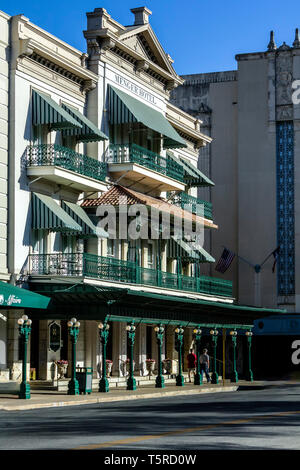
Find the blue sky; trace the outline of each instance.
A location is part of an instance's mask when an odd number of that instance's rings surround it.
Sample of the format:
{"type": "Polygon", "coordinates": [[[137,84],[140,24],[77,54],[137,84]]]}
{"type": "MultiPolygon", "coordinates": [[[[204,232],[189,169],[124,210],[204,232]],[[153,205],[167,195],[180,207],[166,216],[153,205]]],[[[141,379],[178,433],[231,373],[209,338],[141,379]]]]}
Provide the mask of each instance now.
{"type": "Polygon", "coordinates": [[[250,1],[240,0],[190,0],[185,2],[177,0],[116,0],[112,1],[104,0],[38,0],[1,0],[0,8],[8,14],[13,15],[22,13],[34,23],[80,50],[85,51],[86,47],[82,32],[86,27],[86,12],[98,7],[104,7],[112,17],[122,24],[128,25],[133,23],[133,16],[129,9],[145,5],[152,11],[150,22],[162,45],[174,60],[174,67],[178,74],[200,73],[236,69],[235,54],[267,50],[270,29],[275,30],[275,40],[278,47],[285,40],[290,46],[294,40],[295,28],[300,26],[300,0],[254,0],[250,1]]]}

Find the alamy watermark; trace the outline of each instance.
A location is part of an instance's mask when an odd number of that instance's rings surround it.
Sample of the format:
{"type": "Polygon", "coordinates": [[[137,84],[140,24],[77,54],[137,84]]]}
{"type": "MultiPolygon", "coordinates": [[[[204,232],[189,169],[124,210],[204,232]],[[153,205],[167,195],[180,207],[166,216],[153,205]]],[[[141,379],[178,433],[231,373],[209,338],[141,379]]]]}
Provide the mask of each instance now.
{"type": "Polygon", "coordinates": [[[300,363],[300,340],[294,340],[292,344],[292,349],[295,349],[291,357],[291,360],[294,365],[299,365],[300,363]]]}
{"type": "Polygon", "coordinates": [[[292,94],[292,101],[294,105],[296,105],[300,104],[300,80],[294,80],[292,83],[292,89],[294,90],[292,94]]]}
{"type": "Polygon", "coordinates": [[[108,234],[110,239],[129,240],[157,240],[159,239],[166,240],[174,238],[190,242],[202,247],[204,243],[204,204],[196,204],[192,207],[188,204],[184,204],[181,209],[175,205],[170,205],[168,209],[160,207],[159,201],[156,207],[143,204],[127,204],[123,202],[117,206],[111,204],[98,206],[96,214],[99,220],[97,226],[108,234]]]}

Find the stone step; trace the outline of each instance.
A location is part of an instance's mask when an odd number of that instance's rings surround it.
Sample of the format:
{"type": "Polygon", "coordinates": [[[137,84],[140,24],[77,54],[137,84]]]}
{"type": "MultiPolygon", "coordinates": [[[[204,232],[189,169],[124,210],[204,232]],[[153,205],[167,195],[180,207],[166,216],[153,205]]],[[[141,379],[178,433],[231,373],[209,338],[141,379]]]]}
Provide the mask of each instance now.
{"type": "MultiPolygon", "coordinates": [[[[31,381],[30,384],[32,389],[39,390],[53,390],[65,392],[68,390],[68,383],[70,379],[62,379],[54,381],[31,381]]],[[[151,376],[135,376],[136,383],[137,387],[155,385],[156,377],[155,375],[151,376]]],[[[123,388],[127,387],[127,377],[109,377],[109,384],[110,388],[123,388]]],[[[165,384],[176,384],[176,376],[164,375],[165,384]]],[[[97,392],[99,385],[99,378],[93,378],[92,383],[92,390],[97,392]]],[[[188,376],[185,372],[184,375],[184,382],[189,384],[188,376]]],[[[206,383],[206,379],[207,378],[203,377],[203,383],[206,383]]],[[[223,382],[222,381],[222,377],[219,377],[219,383],[223,382]]]]}

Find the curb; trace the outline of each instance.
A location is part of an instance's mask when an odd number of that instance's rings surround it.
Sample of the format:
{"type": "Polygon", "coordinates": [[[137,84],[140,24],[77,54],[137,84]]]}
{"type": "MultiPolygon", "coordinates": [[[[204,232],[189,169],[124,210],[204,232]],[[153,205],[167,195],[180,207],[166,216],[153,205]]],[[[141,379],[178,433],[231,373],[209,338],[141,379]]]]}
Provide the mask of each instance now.
{"type": "Polygon", "coordinates": [[[65,401],[61,401],[50,403],[44,403],[30,404],[15,406],[0,406],[0,410],[7,411],[19,411],[36,409],[58,407],[83,405],[99,403],[104,403],[142,399],[170,397],[173,396],[195,395],[199,394],[208,393],[233,392],[238,390],[238,386],[225,386],[218,388],[211,388],[196,390],[177,391],[173,391],[157,393],[152,393],[140,395],[136,394],[122,397],[110,397],[92,398],[84,400],[65,401]]]}

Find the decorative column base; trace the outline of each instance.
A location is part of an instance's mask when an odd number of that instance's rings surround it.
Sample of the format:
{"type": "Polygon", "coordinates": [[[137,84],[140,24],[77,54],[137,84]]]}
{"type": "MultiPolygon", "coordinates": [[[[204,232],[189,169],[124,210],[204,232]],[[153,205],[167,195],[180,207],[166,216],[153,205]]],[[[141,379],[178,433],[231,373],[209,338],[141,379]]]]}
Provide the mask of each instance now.
{"type": "Polygon", "coordinates": [[[177,375],[176,378],[176,386],[184,386],[184,379],[183,375],[177,375]]]}
{"type": "Polygon", "coordinates": [[[252,371],[248,371],[246,374],[245,380],[246,379],[248,381],[252,382],[254,381],[253,376],[253,375],[252,371]]]}
{"type": "Polygon", "coordinates": [[[164,378],[162,375],[158,375],[156,378],[156,382],[155,387],[158,388],[163,388],[165,387],[164,378]]]}
{"type": "Polygon", "coordinates": [[[20,385],[19,398],[22,399],[30,399],[31,397],[30,388],[30,384],[26,382],[22,382],[20,385]]]}
{"type": "Polygon", "coordinates": [[[71,379],[69,382],[68,386],[68,390],[67,394],[70,395],[79,395],[79,384],[77,379],[71,379]]]}
{"type": "Polygon", "coordinates": [[[136,390],[136,382],[135,378],[133,378],[129,377],[127,381],[127,390],[136,390]]]}
{"type": "Polygon", "coordinates": [[[234,371],[231,376],[231,382],[236,383],[238,382],[238,375],[237,371],[234,371]]]}
{"type": "Polygon", "coordinates": [[[105,392],[103,393],[109,392],[109,382],[107,378],[104,377],[103,376],[99,382],[99,392],[105,392]]]}
{"type": "Polygon", "coordinates": [[[214,384],[218,384],[219,382],[219,377],[217,373],[215,372],[213,372],[211,376],[211,383],[214,384]]]}
{"type": "Polygon", "coordinates": [[[202,379],[201,374],[196,373],[194,376],[194,385],[202,385],[202,379]]]}

